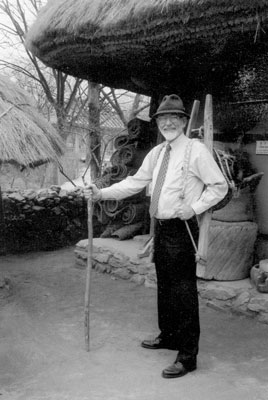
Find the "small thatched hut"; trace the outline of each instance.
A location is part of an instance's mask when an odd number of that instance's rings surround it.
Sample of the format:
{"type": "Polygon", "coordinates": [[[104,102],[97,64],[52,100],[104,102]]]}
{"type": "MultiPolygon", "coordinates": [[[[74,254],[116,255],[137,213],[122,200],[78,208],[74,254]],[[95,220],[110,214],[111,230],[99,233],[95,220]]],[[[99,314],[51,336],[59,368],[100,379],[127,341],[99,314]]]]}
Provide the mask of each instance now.
{"type": "Polygon", "coordinates": [[[267,53],[268,0],[111,0],[49,0],[29,32],[27,38],[28,48],[46,64],[75,76],[102,83],[115,88],[122,88],[155,97],[171,91],[179,92],[184,99],[200,98],[205,93],[210,93],[219,97],[230,95],[238,77],[238,73],[256,62],[259,56],[267,53]]]}
{"type": "Polygon", "coordinates": [[[33,167],[49,161],[56,161],[62,153],[64,149],[64,144],[56,130],[38,111],[36,106],[30,95],[12,82],[6,76],[0,76],[0,163],[11,163],[25,167],[33,167]]]}
{"type": "Polygon", "coordinates": [[[163,94],[175,92],[180,94],[187,108],[191,105],[194,99],[202,101],[207,93],[212,93],[215,113],[215,125],[219,124],[221,129],[230,134],[236,133],[239,137],[253,127],[261,117],[264,110],[264,106],[235,108],[232,103],[255,99],[262,100],[267,98],[268,84],[268,0],[49,0],[29,32],[27,38],[27,47],[46,64],[72,75],[116,88],[122,88],[153,97],[151,113],[163,94]]]}

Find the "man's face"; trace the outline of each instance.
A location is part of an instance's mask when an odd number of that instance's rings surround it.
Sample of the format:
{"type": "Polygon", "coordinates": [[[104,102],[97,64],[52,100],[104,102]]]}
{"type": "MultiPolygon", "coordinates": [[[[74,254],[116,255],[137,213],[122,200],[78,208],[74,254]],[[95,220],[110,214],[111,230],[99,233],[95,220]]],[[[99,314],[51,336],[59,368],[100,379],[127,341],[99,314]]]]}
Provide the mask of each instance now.
{"type": "Polygon", "coordinates": [[[180,116],[176,114],[162,114],[164,115],[159,115],[157,118],[157,124],[159,129],[161,133],[168,142],[171,142],[184,133],[184,129],[186,125],[187,121],[186,117],[180,116]]]}

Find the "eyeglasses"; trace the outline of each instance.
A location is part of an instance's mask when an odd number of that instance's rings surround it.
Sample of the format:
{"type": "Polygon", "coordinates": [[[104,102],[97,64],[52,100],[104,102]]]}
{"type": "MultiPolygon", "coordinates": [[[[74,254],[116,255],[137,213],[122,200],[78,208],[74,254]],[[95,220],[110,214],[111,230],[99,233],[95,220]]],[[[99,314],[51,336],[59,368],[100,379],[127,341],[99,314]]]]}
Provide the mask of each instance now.
{"type": "Polygon", "coordinates": [[[174,123],[182,118],[180,116],[171,114],[172,115],[166,114],[164,115],[157,116],[157,121],[161,123],[161,122],[165,122],[169,120],[170,122],[174,123]]]}

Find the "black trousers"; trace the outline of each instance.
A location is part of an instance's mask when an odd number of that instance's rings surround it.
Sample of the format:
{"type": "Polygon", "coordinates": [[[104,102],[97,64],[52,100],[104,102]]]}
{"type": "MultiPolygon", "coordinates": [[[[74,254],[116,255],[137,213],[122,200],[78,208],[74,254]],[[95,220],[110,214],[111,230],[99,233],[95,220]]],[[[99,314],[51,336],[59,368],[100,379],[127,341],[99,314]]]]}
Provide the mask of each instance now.
{"type": "MultiPolygon", "coordinates": [[[[155,220],[154,259],[157,277],[158,321],[161,337],[176,346],[174,347],[179,350],[180,361],[191,362],[195,360],[198,353],[198,347],[200,332],[198,298],[196,279],[196,272],[195,251],[186,227],[185,222],[177,218],[168,220],[155,220]]],[[[187,221],[197,244],[198,236],[198,227],[196,218],[187,221]]]]}

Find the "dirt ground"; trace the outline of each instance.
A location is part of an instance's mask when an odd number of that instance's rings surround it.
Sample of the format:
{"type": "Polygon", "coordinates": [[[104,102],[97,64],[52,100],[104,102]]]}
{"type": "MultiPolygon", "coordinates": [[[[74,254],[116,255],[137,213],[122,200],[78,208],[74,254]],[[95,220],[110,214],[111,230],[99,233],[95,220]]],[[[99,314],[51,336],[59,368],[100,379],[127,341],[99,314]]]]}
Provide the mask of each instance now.
{"type": "Polygon", "coordinates": [[[175,360],[176,352],[168,350],[151,351],[141,348],[140,340],[157,335],[156,310],[156,291],[127,281],[113,279],[110,275],[92,272],[90,352],[85,352],[84,339],[84,306],[85,270],[75,265],[74,248],[67,248],[59,251],[0,257],[0,273],[11,280],[12,288],[0,288],[0,400],[167,400],[195,400],[199,399],[214,400],[263,400],[268,398],[268,327],[253,320],[219,312],[200,304],[202,332],[197,370],[183,378],[168,380],[161,377],[161,370],[175,360]]]}

